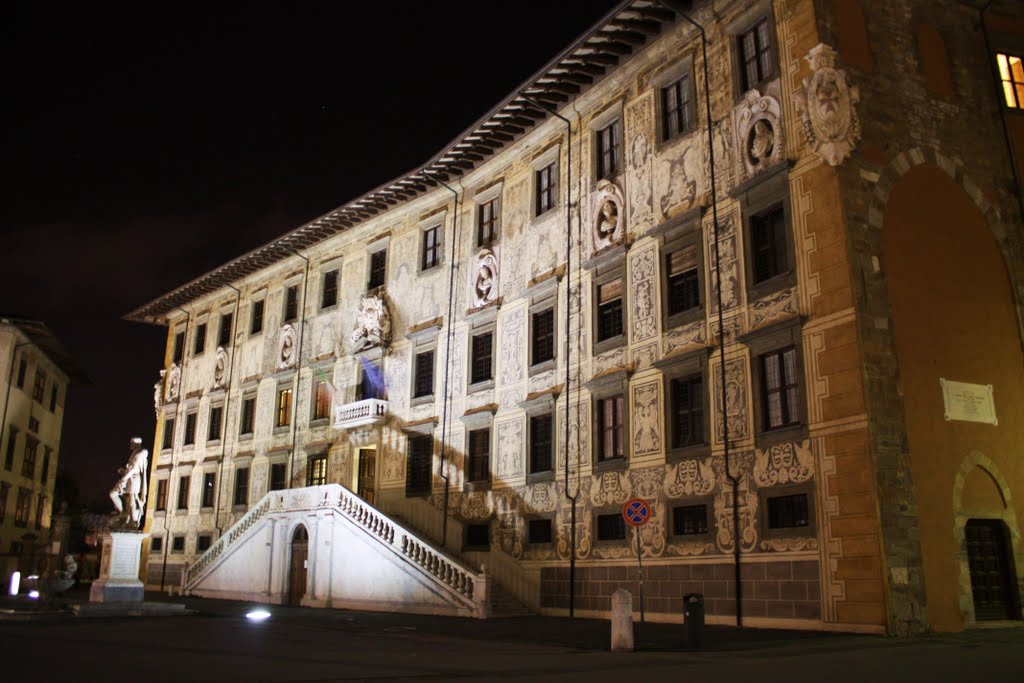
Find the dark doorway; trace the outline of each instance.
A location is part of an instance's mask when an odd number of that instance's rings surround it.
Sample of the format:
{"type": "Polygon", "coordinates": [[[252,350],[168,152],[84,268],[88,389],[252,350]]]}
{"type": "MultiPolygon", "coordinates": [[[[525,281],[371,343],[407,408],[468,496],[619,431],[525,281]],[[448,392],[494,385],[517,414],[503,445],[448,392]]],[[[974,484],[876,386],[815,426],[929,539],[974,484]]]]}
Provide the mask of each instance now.
{"type": "Polygon", "coordinates": [[[358,454],[358,489],[357,494],[371,505],[375,505],[375,483],[376,461],[376,449],[361,448],[358,454]]]}
{"type": "Polygon", "coordinates": [[[291,553],[289,577],[288,604],[292,606],[301,606],[301,599],[305,596],[307,581],[308,534],[305,527],[300,525],[295,531],[291,543],[291,553]]]}
{"type": "Polygon", "coordinates": [[[965,526],[965,536],[976,621],[1014,619],[1018,618],[1017,598],[1014,583],[1014,573],[1007,529],[1002,520],[990,519],[970,519],[965,526]]]}

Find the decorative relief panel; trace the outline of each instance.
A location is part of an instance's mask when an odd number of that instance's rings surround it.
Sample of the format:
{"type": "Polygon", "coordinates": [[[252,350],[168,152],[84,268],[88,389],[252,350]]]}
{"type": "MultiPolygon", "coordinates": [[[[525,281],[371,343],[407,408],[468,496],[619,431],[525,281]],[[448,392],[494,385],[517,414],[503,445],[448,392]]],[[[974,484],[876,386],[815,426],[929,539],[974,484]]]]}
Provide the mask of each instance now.
{"type": "Polygon", "coordinates": [[[489,249],[483,249],[476,256],[472,268],[471,309],[478,309],[493,303],[497,300],[499,288],[499,267],[498,258],[495,252],[489,249]]]}
{"type": "Polygon", "coordinates": [[[784,157],[784,146],[781,121],[782,113],[780,102],[771,90],[778,91],[777,81],[769,87],[769,92],[763,94],[756,90],[751,90],[745,93],[743,101],[735,108],[735,147],[741,162],[738,169],[741,173],[741,180],[752,178],[761,171],[782,161],[784,157]]]}
{"type": "Polygon", "coordinates": [[[387,347],[391,340],[391,320],[388,308],[383,298],[375,296],[363,296],[356,313],[356,319],[353,331],[350,337],[353,353],[375,346],[387,347]]]}
{"type": "Polygon", "coordinates": [[[253,476],[251,501],[257,501],[265,495],[267,491],[267,470],[268,466],[266,463],[258,464],[253,467],[253,476]]]}
{"type": "Polygon", "coordinates": [[[630,232],[634,234],[643,234],[652,228],[655,224],[652,197],[652,148],[651,141],[654,135],[654,98],[653,91],[649,91],[626,106],[625,112],[626,124],[625,129],[633,134],[627,145],[628,155],[627,181],[628,197],[628,207],[630,214],[630,232]]]}
{"type": "Polygon", "coordinates": [[[490,390],[479,391],[469,394],[466,398],[466,410],[470,410],[495,403],[495,393],[493,389],[488,389],[490,390]]]}
{"type": "MultiPolygon", "coordinates": [[[[740,441],[748,437],[749,433],[748,427],[749,405],[747,393],[747,370],[745,360],[740,357],[726,362],[725,370],[726,380],[726,389],[725,396],[726,410],[729,417],[729,430],[730,442],[740,441]]],[[[715,364],[711,369],[714,378],[715,434],[716,441],[721,444],[724,439],[724,425],[721,411],[717,408],[721,405],[722,387],[722,380],[720,368],[715,364]]]]}
{"type": "MultiPolygon", "coordinates": [[[[737,218],[733,213],[719,217],[719,252],[722,262],[721,278],[722,290],[722,304],[725,311],[735,308],[742,304],[741,285],[737,252],[738,248],[736,232],[737,218]]],[[[717,263],[714,234],[713,220],[705,221],[705,242],[708,253],[707,258],[708,300],[710,312],[718,313],[717,279],[714,275],[717,263]]]]}
{"type": "Polygon", "coordinates": [[[642,468],[632,468],[628,472],[632,489],[632,495],[646,499],[652,502],[660,497],[661,484],[664,474],[664,466],[658,464],[658,466],[642,468]]]}
{"type": "Polygon", "coordinates": [[[802,88],[794,93],[795,104],[802,118],[805,137],[812,150],[823,160],[831,166],[838,166],[850,155],[861,135],[859,118],[855,106],[860,100],[859,88],[850,84],[845,71],[835,68],[835,50],[822,42],[808,52],[806,58],[813,72],[802,80],[802,88]]]}
{"type": "Polygon", "coordinates": [[[525,399],[525,395],[524,391],[525,385],[520,384],[509,389],[505,389],[499,392],[498,400],[499,410],[510,410],[515,408],[525,399]]]}
{"type": "Polygon", "coordinates": [[[276,366],[277,370],[283,370],[295,367],[297,354],[296,343],[296,333],[294,327],[290,324],[286,324],[281,328],[278,338],[278,353],[276,366]]]}
{"type": "Polygon", "coordinates": [[[180,397],[181,381],[181,368],[176,364],[172,362],[166,373],[164,381],[165,387],[166,402],[171,403],[177,402],[180,397]]]}
{"type": "Polygon", "coordinates": [[[662,447],[661,424],[662,423],[660,405],[661,383],[658,379],[647,383],[633,385],[632,390],[632,410],[633,452],[634,456],[639,457],[660,452],[662,447]]]}
{"type": "MultiPolygon", "coordinates": [[[[725,118],[713,127],[713,137],[715,165],[715,180],[719,198],[726,196],[731,186],[730,179],[730,170],[732,166],[732,126],[730,118],[725,118]]],[[[710,167],[710,156],[708,152],[706,129],[702,134],[703,142],[701,149],[703,157],[704,177],[707,178],[711,176],[710,167]]]]}
{"type": "Polygon", "coordinates": [[[523,378],[526,361],[526,353],[527,349],[525,335],[527,309],[520,309],[504,317],[500,326],[501,340],[501,380],[503,384],[513,384],[523,378]]]}
{"type": "Polygon", "coordinates": [[[707,345],[707,326],[705,321],[701,320],[667,331],[663,338],[663,345],[664,355],[668,355],[677,351],[681,352],[691,348],[695,350],[707,345]]]}
{"type": "Polygon", "coordinates": [[[626,224],[625,205],[622,190],[614,182],[607,180],[599,180],[592,201],[592,231],[593,251],[596,253],[625,241],[626,224]]]}
{"type": "Polygon", "coordinates": [[[658,331],[655,277],[656,279],[656,248],[652,247],[630,256],[630,284],[632,309],[630,317],[631,341],[635,343],[644,341],[657,335],[658,331]]]}
{"type": "Polygon", "coordinates": [[[609,471],[593,476],[591,484],[590,497],[591,504],[595,507],[600,507],[614,505],[622,505],[631,498],[631,488],[627,473],[618,471],[609,471]]]}
{"type": "Polygon", "coordinates": [[[408,369],[409,364],[404,353],[396,353],[389,356],[386,361],[384,371],[387,390],[387,396],[393,412],[406,409],[408,401],[409,388],[408,369]]]}
{"type": "Polygon", "coordinates": [[[223,347],[218,347],[215,356],[215,362],[213,376],[213,389],[219,389],[224,388],[227,377],[228,355],[223,347]]]}
{"type": "Polygon", "coordinates": [[[496,473],[499,478],[510,478],[522,476],[524,468],[524,425],[522,419],[516,419],[511,421],[499,422],[497,426],[498,448],[498,459],[496,473]]]}
{"type": "MultiPolygon", "coordinates": [[[[748,551],[753,550],[757,544],[758,536],[757,524],[758,496],[756,492],[751,491],[749,477],[745,474],[749,469],[750,454],[735,454],[733,462],[740,480],[737,487],[739,518],[739,542],[741,550],[748,551]]],[[[723,458],[720,467],[721,471],[718,480],[718,488],[714,498],[714,512],[717,530],[715,543],[722,552],[732,551],[735,542],[733,524],[734,517],[732,485],[726,477],[723,458]]]]}
{"type": "Polygon", "coordinates": [[[619,347],[598,355],[593,359],[593,374],[596,375],[613,368],[621,368],[625,366],[627,361],[625,347],[619,347]]]}
{"type": "Polygon", "coordinates": [[[564,406],[557,411],[558,417],[558,472],[564,471],[565,463],[565,439],[568,434],[568,447],[570,476],[572,480],[578,477],[580,469],[585,462],[589,462],[589,404],[585,403],[581,405],[574,402],[570,407],[569,413],[570,425],[566,430],[566,418],[564,406]]]}
{"type": "Polygon", "coordinates": [[[785,289],[759,300],[752,302],[750,309],[750,329],[756,329],[762,326],[767,325],[786,318],[797,316],[796,301],[796,295],[794,289],[785,289]]]}
{"type": "Polygon", "coordinates": [[[652,366],[659,358],[659,351],[660,343],[656,340],[646,345],[632,350],[632,361],[635,371],[642,371],[652,366]]]}
{"type": "Polygon", "coordinates": [[[700,460],[686,460],[668,465],[665,470],[664,487],[665,495],[672,500],[686,496],[704,496],[710,494],[715,488],[716,477],[711,458],[707,458],[700,460]]]}
{"type": "Polygon", "coordinates": [[[765,450],[755,449],[754,481],[760,486],[764,487],[783,484],[793,484],[800,483],[810,480],[814,474],[814,457],[811,451],[810,440],[802,443],[784,443],[775,445],[765,450]]]}
{"type": "Polygon", "coordinates": [[[462,486],[464,479],[464,470],[463,466],[465,455],[464,457],[465,431],[461,429],[450,431],[447,437],[448,445],[445,451],[446,455],[446,461],[445,466],[448,473],[450,486],[458,488],[462,486]]]}
{"type": "Polygon", "coordinates": [[[654,172],[653,182],[655,195],[658,199],[658,222],[662,222],[695,206],[705,192],[705,178],[702,149],[704,144],[700,135],[691,135],[686,139],[666,149],[661,155],[654,172]]]}
{"type": "Polygon", "coordinates": [[[477,521],[488,519],[491,515],[494,508],[492,491],[476,491],[472,492],[464,493],[458,498],[458,513],[463,519],[477,521]]]}
{"type": "Polygon", "coordinates": [[[528,389],[530,393],[541,391],[557,384],[558,377],[555,370],[549,370],[530,377],[528,384],[528,389]]]}
{"type": "MultiPolygon", "coordinates": [[[[592,547],[591,524],[591,511],[587,503],[589,478],[581,481],[582,486],[578,497],[575,529],[576,533],[576,553],[577,559],[585,559],[590,556],[592,547]]],[[[572,525],[571,510],[571,505],[563,496],[556,522],[556,548],[559,559],[568,560],[570,555],[572,525]]]]}

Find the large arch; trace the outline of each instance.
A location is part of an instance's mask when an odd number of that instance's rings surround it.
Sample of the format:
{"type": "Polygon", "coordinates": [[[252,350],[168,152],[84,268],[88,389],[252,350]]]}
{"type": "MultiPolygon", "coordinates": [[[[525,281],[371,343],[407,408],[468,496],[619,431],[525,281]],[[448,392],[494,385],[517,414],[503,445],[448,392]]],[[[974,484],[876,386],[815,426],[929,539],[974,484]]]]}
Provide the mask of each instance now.
{"type": "MultiPolygon", "coordinates": [[[[1015,295],[1007,254],[999,243],[1004,227],[996,210],[958,164],[933,151],[913,150],[894,159],[875,194],[884,204],[873,209],[871,218],[881,230],[882,273],[885,279],[892,336],[898,364],[897,389],[901,396],[918,518],[928,619],[933,630],[958,630],[975,622],[964,597],[963,501],[948,493],[954,485],[965,452],[987,452],[994,466],[988,472],[1004,472],[1009,501],[1024,494],[1024,468],[1016,463],[1024,449],[1024,355],[1021,351],[1020,298],[1015,295]],[[947,420],[941,379],[993,386],[998,424],[947,420]]],[[[1017,509],[1009,505],[1006,514],[1015,517],[1011,529],[1021,527],[1017,509]]],[[[966,601],[970,604],[969,576],[966,601]]]]}

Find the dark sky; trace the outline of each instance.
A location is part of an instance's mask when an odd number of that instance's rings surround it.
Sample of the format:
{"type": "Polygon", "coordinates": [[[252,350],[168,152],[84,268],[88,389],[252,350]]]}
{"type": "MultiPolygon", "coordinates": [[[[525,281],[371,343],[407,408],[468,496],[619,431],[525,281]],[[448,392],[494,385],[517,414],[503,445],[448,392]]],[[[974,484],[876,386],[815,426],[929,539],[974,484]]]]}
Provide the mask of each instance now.
{"type": "Polygon", "coordinates": [[[65,418],[60,465],[77,478],[85,501],[103,498],[128,454],[128,440],[134,433],[153,443],[152,389],[162,360],[165,329],[121,320],[125,313],[196,276],[423,163],[614,6],[614,0],[477,2],[206,3],[202,5],[8,2],[0,10],[4,182],[0,218],[0,310],[44,319],[95,383],[72,389],[65,418]]]}

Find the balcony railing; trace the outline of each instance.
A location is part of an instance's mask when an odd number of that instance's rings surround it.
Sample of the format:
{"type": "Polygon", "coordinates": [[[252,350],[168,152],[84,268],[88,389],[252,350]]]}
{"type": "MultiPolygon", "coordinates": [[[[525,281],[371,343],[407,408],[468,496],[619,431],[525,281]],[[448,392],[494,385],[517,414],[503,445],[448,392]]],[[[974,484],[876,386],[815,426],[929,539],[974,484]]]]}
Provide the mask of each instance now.
{"type": "Polygon", "coordinates": [[[334,429],[347,429],[364,426],[380,425],[385,421],[388,409],[388,401],[379,399],[367,399],[347,404],[335,406],[334,411],[334,429]]]}

